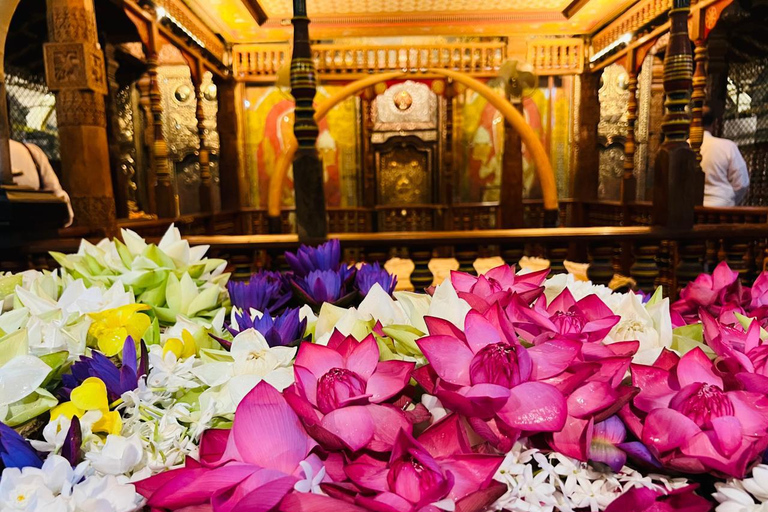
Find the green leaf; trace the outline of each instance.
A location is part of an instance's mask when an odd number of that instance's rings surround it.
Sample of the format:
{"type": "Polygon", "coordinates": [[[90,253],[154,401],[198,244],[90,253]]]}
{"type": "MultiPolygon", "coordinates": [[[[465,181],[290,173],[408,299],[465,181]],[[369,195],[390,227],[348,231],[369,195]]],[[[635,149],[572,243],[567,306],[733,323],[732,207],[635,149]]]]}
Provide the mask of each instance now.
{"type": "Polygon", "coordinates": [[[673,330],[673,335],[678,336],[689,338],[700,343],[703,343],[703,326],[700,322],[696,324],[693,324],[679,327],[673,330]]]}
{"type": "Polygon", "coordinates": [[[19,274],[15,274],[2,277],[0,277],[0,299],[1,301],[4,297],[14,293],[16,286],[21,286],[23,283],[23,276],[19,274]]]}
{"type": "Polygon", "coordinates": [[[161,307],[165,305],[166,301],[166,287],[163,283],[153,288],[145,290],[138,298],[137,302],[149,305],[155,307],[161,307]]]}
{"type": "Polygon", "coordinates": [[[114,239],[115,246],[122,262],[126,268],[131,268],[133,257],[130,252],[127,246],[118,239],[114,239]]]}
{"type": "Polygon", "coordinates": [[[646,303],[646,308],[653,306],[659,303],[663,300],[663,289],[661,286],[657,287],[653,295],[650,300],[646,303]]]}
{"type": "Polygon", "coordinates": [[[167,269],[175,269],[176,266],[172,259],[154,244],[149,244],[142,255],[143,256],[157,264],[159,267],[167,269]]]}
{"type": "Polygon", "coordinates": [[[210,286],[195,297],[189,304],[185,313],[189,316],[192,317],[203,311],[210,310],[216,306],[221,290],[218,286],[210,286]]]}
{"type": "Polygon", "coordinates": [[[70,260],[68,256],[62,253],[54,251],[49,251],[49,253],[60,266],[68,270],[74,270],[74,264],[70,260]]]}

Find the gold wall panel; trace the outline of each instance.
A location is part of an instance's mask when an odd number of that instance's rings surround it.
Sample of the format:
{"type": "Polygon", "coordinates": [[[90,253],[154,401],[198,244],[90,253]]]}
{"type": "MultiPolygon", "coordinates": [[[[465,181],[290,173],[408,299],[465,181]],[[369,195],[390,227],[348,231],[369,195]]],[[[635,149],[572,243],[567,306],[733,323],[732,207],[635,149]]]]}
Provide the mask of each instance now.
{"type": "Polygon", "coordinates": [[[377,172],[378,197],[377,204],[382,205],[423,205],[432,203],[432,159],[429,151],[408,144],[394,146],[377,154],[377,172]]]}

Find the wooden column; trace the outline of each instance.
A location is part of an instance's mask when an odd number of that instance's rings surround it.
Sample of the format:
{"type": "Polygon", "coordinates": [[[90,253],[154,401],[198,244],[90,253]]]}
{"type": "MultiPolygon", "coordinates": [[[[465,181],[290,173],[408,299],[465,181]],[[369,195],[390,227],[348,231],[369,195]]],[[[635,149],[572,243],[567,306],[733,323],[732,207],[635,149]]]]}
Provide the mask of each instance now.
{"type": "MultiPolygon", "coordinates": [[[[5,76],[2,62],[0,62],[0,186],[5,185],[12,185],[13,181],[10,152],[10,124],[8,115],[6,97],[5,76]]],[[[0,51],[0,60],[3,56],[2,51],[0,51]]]]}
{"type": "Polygon", "coordinates": [[[674,0],[670,16],[670,36],[664,63],[664,88],[667,98],[665,105],[665,119],[662,127],[665,139],[655,163],[654,196],[654,224],[677,229],[688,229],[693,226],[697,167],[695,154],[687,142],[690,126],[690,118],[687,112],[690,100],[692,77],[692,58],[687,24],[690,0],[674,0]]]}
{"type": "Polygon", "coordinates": [[[107,87],[104,58],[98,43],[96,22],[93,0],[47,0],[49,42],[44,45],[47,83],[48,88],[56,93],[56,108],[63,175],[63,187],[70,194],[76,225],[111,234],[115,228],[115,204],[111,177],[106,125],[105,98],[107,87]]]}
{"type": "Polygon", "coordinates": [[[294,29],[293,51],[291,65],[291,92],[296,101],[294,133],[298,142],[298,148],[293,164],[297,231],[301,241],[316,241],[325,240],[327,233],[327,223],[322,166],[315,146],[318,135],[318,127],[314,117],[315,112],[313,102],[316,91],[316,75],[311,53],[305,0],[293,0],[293,17],[292,22],[294,29]]]}
{"type": "Polygon", "coordinates": [[[706,89],[707,77],[706,73],[707,59],[707,48],[704,36],[704,17],[701,10],[697,10],[693,20],[693,36],[695,43],[694,62],[695,68],[692,80],[691,111],[690,142],[691,147],[695,153],[697,164],[696,185],[695,204],[699,205],[703,204],[704,184],[704,175],[701,171],[701,147],[703,140],[702,114],[706,97],[706,89]]]}
{"type": "Polygon", "coordinates": [[[191,74],[196,96],[196,116],[199,141],[198,159],[199,163],[201,183],[199,189],[200,208],[201,212],[213,212],[215,204],[215,188],[213,182],[210,165],[210,149],[208,146],[208,132],[205,122],[205,92],[203,89],[203,81],[205,69],[201,60],[197,60],[196,65],[196,69],[191,74]]]}
{"type": "Polygon", "coordinates": [[[363,91],[361,99],[361,106],[362,114],[361,127],[362,169],[360,189],[360,206],[371,209],[372,228],[376,231],[377,215],[373,212],[376,202],[375,161],[374,150],[371,143],[371,138],[373,130],[372,107],[372,103],[376,96],[375,90],[372,86],[363,91]]]}
{"type": "Polygon", "coordinates": [[[574,195],[578,202],[574,212],[575,226],[586,226],[588,222],[588,210],[584,202],[596,200],[599,181],[599,156],[597,136],[597,129],[600,118],[599,90],[602,70],[594,73],[586,72],[580,75],[580,85],[578,109],[579,126],[575,143],[575,178],[574,195]]]}
{"type": "MultiPolygon", "coordinates": [[[[524,227],[523,186],[523,165],[522,140],[519,134],[506,119],[504,125],[504,144],[500,190],[500,204],[501,222],[500,229],[524,227]]],[[[522,102],[518,100],[513,103],[522,114],[522,102]]]]}
{"type": "MultiPolygon", "coordinates": [[[[236,210],[250,205],[248,198],[249,187],[246,176],[244,151],[243,98],[244,85],[231,78],[223,79],[214,73],[214,83],[217,87],[218,108],[217,113],[217,130],[219,134],[220,145],[219,152],[219,187],[222,205],[224,210],[236,210]]],[[[253,232],[253,227],[248,223],[239,227],[241,232],[247,234],[253,232]]]]}

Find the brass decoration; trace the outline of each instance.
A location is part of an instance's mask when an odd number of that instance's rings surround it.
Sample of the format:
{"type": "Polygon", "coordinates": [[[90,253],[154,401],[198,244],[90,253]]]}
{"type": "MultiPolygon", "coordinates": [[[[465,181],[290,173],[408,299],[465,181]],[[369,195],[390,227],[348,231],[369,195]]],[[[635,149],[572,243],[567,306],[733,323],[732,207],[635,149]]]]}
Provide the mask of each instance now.
{"type": "Polygon", "coordinates": [[[158,71],[162,102],[163,120],[163,134],[168,147],[169,155],[172,160],[180,161],[188,154],[199,148],[199,139],[197,130],[196,103],[190,72],[188,66],[159,66],[158,71]]]}
{"type": "MultiPolygon", "coordinates": [[[[218,91],[216,86],[213,82],[213,74],[207,70],[204,74],[201,89],[203,92],[204,103],[203,101],[205,132],[205,142],[207,147],[215,153],[218,153],[220,145],[219,135],[217,129],[218,99],[218,91]]],[[[218,173],[217,162],[212,161],[211,165],[214,181],[219,182],[218,173]]]]}
{"type": "Polygon", "coordinates": [[[413,98],[407,90],[403,89],[393,98],[393,101],[398,110],[402,111],[406,111],[412,106],[413,102],[413,98]]]}
{"type": "Polygon", "coordinates": [[[378,205],[403,205],[426,204],[431,203],[431,157],[428,152],[420,150],[410,145],[403,145],[377,155],[377,160],[379,192],[378,205]]]}
{"type": "Polygon", "coordinates": [[[192,89],[186,84],[181,84],[183,85],[178,86],[174,93],[174,97],[179,103],[183,104],[188,101],[192,93],[192,89]]]}
{"type": "Polygon", "coordinates": [[[604,69],[602,77],[602,85],[599,91],[600,111],[600,121],[598,127],[598,134],[605,137],[610,141],[615,137],[627,135],[627,104],[629,100],[629,93],[626,88],[628,81],[628,76],[624,67],[618,64],[614,64],[604,69]]]}
{"type": "Polygon", "coordinates": [[[654,55],[647,55],[643,63],[638,78],[638,118],[636,123],[635,132],[636,147],[635,156],[635,175],[637,178],[637,190],[636,199],[640,201],[645,199],[646,184],[648,169],[648,151],[650,116],[650,110],[652,83],[652,72],[654,55]]]}
{"type": "Polygon", "coordinates": [[[606,149],[601,149],[600,154],[598,199],[613,200],[619,200],[621,189],[621,179],[623,174],[624,154],[624,149],[619,145],[614,145],[606,149]]]}
{"type": "Polygon", "coordinates": [[[47,84],[51,91],[58,91],[66,89],[89,90],[105,95],[107,91],[104,60],[103,55],[92,43],[84,42],[67,42],[63,43],[46,43],[44,55],[47,84]]]}

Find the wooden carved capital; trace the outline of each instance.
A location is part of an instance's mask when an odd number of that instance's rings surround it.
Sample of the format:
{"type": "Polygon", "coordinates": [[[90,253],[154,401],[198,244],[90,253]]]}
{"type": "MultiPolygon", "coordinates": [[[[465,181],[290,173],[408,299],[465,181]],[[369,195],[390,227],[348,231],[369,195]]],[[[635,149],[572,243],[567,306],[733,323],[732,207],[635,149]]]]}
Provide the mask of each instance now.
{"type": "Polygon", "coordinates": [[[108,93],[103,54],[91,43],[73,42],[69,43],[45,43],[45,63],[47,84],[50,90],[57,91],[68,89],[92,91],[104,95],[108,93]]]}

